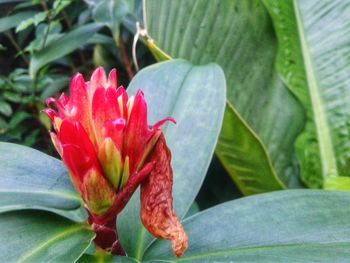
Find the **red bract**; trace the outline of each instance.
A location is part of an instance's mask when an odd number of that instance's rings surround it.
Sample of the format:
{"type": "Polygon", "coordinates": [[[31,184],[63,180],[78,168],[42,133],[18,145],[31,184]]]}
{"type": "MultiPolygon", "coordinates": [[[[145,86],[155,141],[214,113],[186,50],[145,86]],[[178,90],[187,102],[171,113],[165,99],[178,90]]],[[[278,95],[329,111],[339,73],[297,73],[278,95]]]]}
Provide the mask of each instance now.
{"type": "Polygon", "coordinates": [[[124,254],[119,243],[115,226],[116,217],[124,207],[137,187],[141,184],[141,213],[142,221],[147,229],[157,237],[171,240],[175,256],[181,256],[187,247],[187,237],[172,208],[172,172],[170,164],[170,154],[159,126],[168,120],[175,122],[172,118],[165,119],[152,126],[147,124],[147,106],[141,89],[134,97],[129,98],[123,87],[117,88],[116,70],[112,70],[107,78],[103,69],[98,67],[92,75],[90,82],[86,82],[80,73],[72,78],[70,85],[70,97],[63,94],[57,99],[49,98],[47,104],[49,108],[43,111],[51,118],[54,131],[50,133],[53,142],[64,163],[67,167],[74,186],[81,195],[89,214],[89,220],[96,234],[95,243],[100,247],[110,251],[114,254],[124,254]]]}

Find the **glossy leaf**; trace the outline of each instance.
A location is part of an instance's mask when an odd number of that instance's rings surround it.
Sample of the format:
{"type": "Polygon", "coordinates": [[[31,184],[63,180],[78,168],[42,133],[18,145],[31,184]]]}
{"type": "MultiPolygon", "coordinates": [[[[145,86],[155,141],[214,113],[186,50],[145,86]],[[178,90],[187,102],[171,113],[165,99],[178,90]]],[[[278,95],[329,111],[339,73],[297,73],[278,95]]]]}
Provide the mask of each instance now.
{"type": "Polygon", "coordinates": [[[191,262],[288,262],[346,262],[350,255],[350,224],[349,220],[350,210],[350,194],[346,193],[315,190],[289,190],[254,196],[232,201],[213,207],[185,220],[183,224],[189,236],[189,248],[183,257],[177,260],[171,254],[168,244],[162,240],[155,241],[146,252],[144,259],[153,262],[158,259],[164,262],[186,261],[191,262]]]}
{"type": "Polygon", "coordinates": [[[46,46],[45,48],[38,52],[33,55],[30,62],[30,77],[34,78],[38,70],[45,65],[70,53],[86,44],[91,37],[104,25],[96,23],[91,23],[77,28],[64,35],[55,41],[46,46]]]}
{"type": "MultiPolygon", "coordinates": [[[[350,36],[349,24],[350,18],[350,1],[333,1],[329,0],[320,2],[310,1],[274,1],[266,0],[265,3],[271,13],[280,44],[280,48],[277,66],[290,88],[301,101],[307,112],[307,123],[305,129],[296,142],[296,148],[301,167],[301,174],[304,181],[309,187],[321,187],[330,177],[339,176],[350,176],[350,151],[348,146],[350,139],[350,84],[349,80],[350,72],[350,64],[348,60],[350,36]]],[[[330,178],[333,182],[338,179],[330,178]]]]}
{"type": "Polygon", "coordinates": [[[75,262],[83,253],[89,245],[94,235],[86,224],[78,224],[53,214],[41,211],[14,211],[0,214],[0,262],[75,262]]]}
{"type": "Polygon", "coordinates": [[[254,158],[249,154],[240,157],[247,166],[242,170],[242,162],[228,163],[228,161],[238,161],[221,157],[227,154],[236,156],[247,150],[240,144],[230,148],[233,152],[220,152],[222,148],[217,149],[218,155],[230,174],[238,184],[242,192],[252,194],[290,187],[300,187],[298,180],[298,168],[296,164],[294,149],[294,142],[303,127],[304,121],[303,110],[295,98],[288,90],[274,69],[274,63],[277,51],[277,45],[269,15],[261,2],[253,0],[243,1],[236,0],[190,1],[173,1],[147,0],[147,26],[148,32],[154,43],[173,58],[184,58],[194,63],[199,64],[214,62],[218,63],[224,70],[228,86],[227,92],[228,100],[235,109],[238,118],[229,120],[232,126],[247,126],[243,133],[239,133],[242,138],[233,138],[236,134],[232,134],[220,145],[227,144],[231,145],[237,140],[246,140],[252,147],[260,149],[262,159],[254,158]],[[243,180],[247,170],[255,178],[243,180]],[[256,185],[255,181],[266,181],[272,183],[256,185]],[[260,167],[267,173],[262,173],[256,167],[260,167]],[[280,180],[284,183],[279,188],[280,180]]]}
{"type": "MultiPolygon", "coordinates": [[[[153,123],[157,120],[170,116],[176,120],[177,124],[168,124],[163,130],[170,150],[172,154],[172,163],[174,175],[173,195],[174,199],[174,208],[177,214],[181,219],[185,216],[198,192],[210,162],[221,126],[225,104],[225,78],[223,72],[217,65],[213,64],[202,66],[195,66],[183,60],[175,60],[151,66],[139,72],[131,82],[128,90],[128,94],[135,94],[139,88],[143,90],[148,105],[149,123],[153,123]],[[211,88],[215,85],[215,89],[211,88]]],[[[121,237],[121,241],[129,256],[140,259],[144,250],[152,238],[141,225],[139,217],[134,215],[140,214],[138,191],[119,218],[119,226],[118,230],[121,237]]]]}
{"type": "Polygon", "coordinates": [[[74,189],[71,183],[68,175],[66,169],[59,160],[58,160],[31,148],[14,144],[0,142],[0,168],[1,172],[0,177],[0,212],[25,209],[34,209],[49,210],[79,221],[84,220],[85,216],[81,207],[81,200],[74,189]]]}

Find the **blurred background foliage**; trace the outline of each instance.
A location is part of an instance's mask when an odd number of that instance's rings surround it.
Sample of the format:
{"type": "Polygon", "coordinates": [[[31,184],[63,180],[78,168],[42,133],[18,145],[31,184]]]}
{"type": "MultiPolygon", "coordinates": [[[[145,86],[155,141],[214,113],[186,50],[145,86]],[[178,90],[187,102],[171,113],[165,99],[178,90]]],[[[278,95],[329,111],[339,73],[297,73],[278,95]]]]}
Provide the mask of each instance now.
{"type": "Polygon", "coordinates": [[[349,82],[350,2],[325,0],[323,4],[317,1],[231,0],[183,0],[173,1],[151,0],[146,1],[136,0],[0,0],[0,140],[27,145],[56,156],[47,133],[51,125],[41,112],[47,98],[67,90],[70,78],[77,71],[89,76],[94,68],[101,65],[107,70],[118,68],[118,83],[126,87],[137,71],[133,56],[137,58],[138,67],[143,68],[159,61],[174,58],[183,58],[194,64],[218,63],[224,70],[227,83],[227,105],[222,129],[214,158],[197,201],[201,209],[241,196],[292,188],[320,188],[350,191],[350,151],[348,146],[350,141],[350,87],[349,82]],[[140,37],[137,48],[133,49],[135,34],[140,37]]]}

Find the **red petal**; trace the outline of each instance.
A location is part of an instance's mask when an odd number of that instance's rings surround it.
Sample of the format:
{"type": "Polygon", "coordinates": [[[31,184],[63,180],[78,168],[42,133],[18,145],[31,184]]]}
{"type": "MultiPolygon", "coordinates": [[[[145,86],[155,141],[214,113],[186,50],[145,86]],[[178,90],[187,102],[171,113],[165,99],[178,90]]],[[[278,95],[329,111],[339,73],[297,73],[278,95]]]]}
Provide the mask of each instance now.
{"type": "Polygon", "coordinates": [[[54,117],[58,116],[57,115],[57,114],[53,109],[47,108],[45,109],[43,109],[42,112],[44,112],[50,119],[53,124],[54,121],[54,117]]]}
{"type": "Polygon", "coordinates": [[[127,106],[128,96],[123,86],[120,86],[117,90],[118,101],[118,105],[120,110],[121,117],[125,118],[126,120],[127,116],[127,106]]]}
{"type": "Polygon", "coordinates": [[[108,87],[115,88],[117,88],[117,74],[116,69],[112,69],[109,74],[108,79],[108,87]]]}
{"type": "Polygon", "coordinates": [[[112,88],[105,89],[103,88],[98,88],[95,92],[92,101],[92,115],[93,123],[96,139],[100,144],[103,139],[103,129],[105,122],[110,121],[116,120],[116,119],[120,118],[120,114],[118,105],[117,101],[118,97],[116,89],[112,88]]]}
{"type": "Polygon", "coordinates": [[[147,106],[145,101],[141,90],[139,90],[136,95],[134,101],[127,123],[125,139],[125,149],[124,156],[128,155],[130,159],[130,174],[132,174],[137,170],[135,170],[138,165],[138,163],[142,157],[145,145],[148,140],[152,134],[152,132],[149,128],[147,122],[147,106]]]}
{"type": "Polygon", "coordinates": [[[62,146],[60,141],[61,140],[59,140],[57,135],[53,132],[50,132],[50,136],[53,143],[57,151],[62,158],[63,152],[62,146]]]}
{"type": "Polygon", "coordinates": [[[103,128],[103,136],[106,137],[110,137],[117,148],[121,153],[123,149],[123,137],[125,124],[125,120],[120,118],[115,120],[105,122],[103,128]]]}
{"type": "Polygon", "coordinates": [[[92,92],[89,94],[93,94],[97,88],[107,88],[107,78],[104,70],[102,67],[98,67],[93,73],[90,80],[90,88],[89,92],[92,92]]]}
{"type": "Polygon", "coordinates": [[[83,182],[84,177],[86,173],[92,165],[91,166],[91,161],[88,156],[81,154],[81,149],[75,145],[67,144],[66,145],[62,145],[62,153],[63,151],[62,159],[63,161],[67,167],[70,173],[71,178],[75,186],[78,191],[81,191],[81,187],[83,182]]]}
{"type": "Polygon", "coordinates": [[[162,238],[170,240],[174,254],[178,257],[182,255],[187,248],[188,244],[187,236],[172,207],[172,169],[170,164],[171,156],[170,152],[166,145],[164,136],[162,133],[148,160],[155,163],[154,167],[147,178],[141,183],[141,219],[143,224],[151,234],[158,238],[162,238]]]}
{"type": "Polygon", "coordinates": [[[57,101],[55,98],[49,97],[51,98],[47,98],[45,102],[48,107],[52,107],[51,106],[52,103],[58,112],[60,114],[64,113],[65,109],[64,104],[63,106],[59,99],[57,101]]]}
{"type": "Polygon", "coordinates": [[[174,120],[172,117],[168,117],[164,119],[160,121],[159,121],[151,127],[155,130],[159,129],[162,125],[168,121],[172,122],[172,123],[176,124],[175,118],[174,120]]]}
{"type": "Polygon", "coordinates": [[[67,120],[64,120],[61,125],[59,136],[60,141],[62,146],[62,157],[65,164],[67,165],[73,176],[81,182],[86,172],[92,168],[96,169],[101,171],[94,148],[86,132],[82,126],[78,123],[73,123],[67,120]]]}
{"type": "MultiPolygon", "coordinates": [[[[78,73],[72,79],[70,83],[70,97],[64,96],[66,95],[61,95],[58,101],[56,101],[56,106],[59,111],[59,116],[60,118],[69,120],[73,122],[80,122],[86,131],[90,134],[92,129],[91,127],[89,113],[90,115],[90,104],[84,79],[82,75],[78,73]]],[[[92,141],[95,138],[91,137],[92,141]]]]}

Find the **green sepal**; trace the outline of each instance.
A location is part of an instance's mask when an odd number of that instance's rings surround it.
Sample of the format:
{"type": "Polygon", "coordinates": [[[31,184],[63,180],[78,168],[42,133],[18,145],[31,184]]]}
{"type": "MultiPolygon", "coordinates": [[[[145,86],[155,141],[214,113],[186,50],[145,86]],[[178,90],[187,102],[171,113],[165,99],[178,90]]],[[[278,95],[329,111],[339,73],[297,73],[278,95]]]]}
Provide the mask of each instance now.
{"type": "Polygon", "coordinates": [[[99,150],[98,157],[102,166],[105,175],[109,181],[114,187],[117,191],[120,184],[121,177],[123,164],[122,163],[122,159],[120,151],[117,148],[113,142],[111,138],[107,138],[103,141],[102,145],[99,150]]]}
{"type": "Polygon", "coordinates": [[[103,176],[103,175],[99,173],[95,170],[91,169],[87,174],[84,179],[82,192],[83,194],[83,198],[85,202],[88,207],[89,211],[93,212],[96,215],[102,215],[107,212],[107,210],[111,207],[114,202],[116,196],[115,192],[113,188],[103,176]]]}
{"type": "Polygon", "coordinates": [[[129,168],[129,156],[126,156],[124,163],[123,172],[119,188],[122,188],[126,183],[127,182],[130,175],[129,168]]]}

